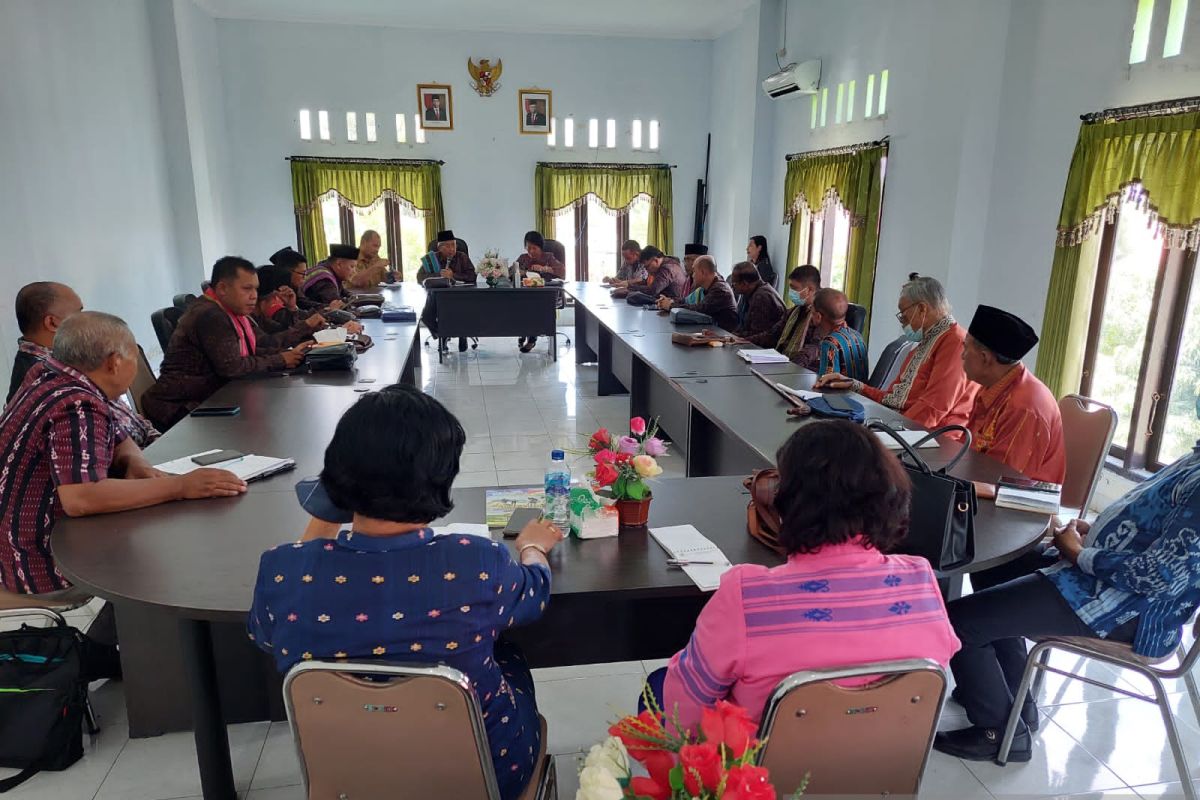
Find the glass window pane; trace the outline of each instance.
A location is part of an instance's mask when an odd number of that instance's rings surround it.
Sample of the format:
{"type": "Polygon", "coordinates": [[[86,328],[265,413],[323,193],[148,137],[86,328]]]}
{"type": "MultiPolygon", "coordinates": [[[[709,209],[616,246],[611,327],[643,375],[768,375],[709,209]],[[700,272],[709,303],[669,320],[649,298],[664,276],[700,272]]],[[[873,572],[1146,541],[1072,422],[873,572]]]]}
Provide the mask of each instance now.
{"type": "Polygon", "coordinates": [[[847,259],[850,228],[849,216],[841,205],[831,209],[826,213],[832,216],[832,232],[833,238],[831,256],[831,267],[829,283],[830,287],[841,291],[845,291],[846,263],[847,259]]]}
{"type": "MultiPolygon", "coordinates": [[[[594,195],[588,195],[587,220],[588,273],[590,281],[598,281],[607,276],[612,277],[616,274],[617,254],[617,216],[615,212],[607,210],[594,195]]],[[[572,273],[568,273],[568,279],[575,280],[572,273]]]]}
{"type": "Polygon", "coordinates": [[[428,242],[426,236],[425,220],[409,212],[401,204],[400,214],[401,261],[402,259],[404,280],[410,282],[415,282],[419,269],[420,260],[427,251],[428,242]]]}
{"type": "Polygon", "coordinates": [[[635,240],[644,247],[648,244],[648,236],[650,209],[649,195],[640,195],[629,207],[629,218],[628,222],[629,238],[635,240]]]}
{"type": "Polygon", "coordinates": [[[810,228],[811,232],[809,246],[809,259],[808,263],[821,270],[823,237],[824,233],[824,220],[816,218],[810,214],[806,214],[806,218],[811,224],[810,228]]]}
{"type": "Polygon", "coordinates": [[[373,210],[369,211],[363,207],[354,207],[353,212],[355,220],[354,225],[356,237],[360,242],[366,231],[372,230],[379,234],[382,241],[380,252],[380,257],[390,259],[390,248],[387,234],[386,213],[386,204],[381,201],[373,210]]]}
{"type": "Polygon", "coordinates": [[[574,206],[568,206],[555,214],[554,221],[554,238],[564,246],[565,256],[565,266],[568,280],[574,280],[575,270],[575,247],[576,239],[574,227],[574,206]]]}
{"type": "Polygon", "coordinates": [[[1162,443],[1158,460],[1165,465],[1188,453],[1200,437],[1200,421],[1197,416],[1195,400],[1200,386],[1200,269],[1197,269],[1193,278],[1171,393],[1165,410],[1160,406],[1157,416],[1164,426],[1162,443]]]}
{"type": "Polygon", "coordinates": [[[1162,250],[1162,243],[1147,224],[1147,214],[1128,202],[1121,206],[1095,362],[1093,366],[1091,396],[1115,407],[1118,415],[1118,425],[1113,444],[1125,447],[1129,439],[1130,421],[1137,391],[1141,364],[1162,250]]]}
{"type": "MultiPolygon", "coordinates": [[[[342,244],[338,202],[336,192],[330,191],[320,198],[322,220],[327,244],[342,244]]],[[[326,257],[328,253],[316,254],[317,261],[322,260],[326,257]]]]}

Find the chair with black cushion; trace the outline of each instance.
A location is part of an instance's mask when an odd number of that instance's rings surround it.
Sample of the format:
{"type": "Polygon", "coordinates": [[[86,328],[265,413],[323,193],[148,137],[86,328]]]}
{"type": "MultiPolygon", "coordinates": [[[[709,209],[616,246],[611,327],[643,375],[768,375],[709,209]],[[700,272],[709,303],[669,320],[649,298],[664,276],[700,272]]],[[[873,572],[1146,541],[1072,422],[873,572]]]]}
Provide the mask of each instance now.
{"type": "Polygon", "coordinates": [[[854,303],[848,303],[846,322],[849,327],[861,334],[865,324],[867,312],[865,307],[854,303]]]}
{"type": "MultiPolygon", "coordinates": [[[[565,246],[560,242],[554,239],[545,239],[544,244],[544,250],[552,255],[562,264],[566,264],[565,246]]],[[[560,291],[559,306],[560,309],[566,307],[566,293],[560,291]]],[[[556,332],[556,336],[563,337],[567,346],[571,346],[572,342],[569,336],[562,332],[556,332]]]]}
{"type": "Polygon", "coordinates": [[[181,311],[185,311],[188,305],[198,297],[196,295],[188,293],[174,295],[173,306],[181,311]]]}
{"type": "Polygon", "coordinates": [[[182,310],[172,306],[154,311],[151,315],[151,323],[161,347],[165,353],[175,328],[183,314],[182,310]]]}
{"type": "Polygon", "coordinates": [[[899,372],[907,355],[918,345],[905,337],[901,336],[887,345],[877,362],[868,380],[870,386],[880,389],[885,389],[889,387],[899,372]]]}

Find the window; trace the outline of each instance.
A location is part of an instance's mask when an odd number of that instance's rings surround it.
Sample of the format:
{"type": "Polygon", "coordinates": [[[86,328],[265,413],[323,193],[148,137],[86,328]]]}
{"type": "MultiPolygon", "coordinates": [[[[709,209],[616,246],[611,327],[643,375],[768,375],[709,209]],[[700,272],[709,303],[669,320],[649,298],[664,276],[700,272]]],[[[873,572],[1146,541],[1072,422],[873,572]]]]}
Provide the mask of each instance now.
{"type": "Polygon", "coordinates": [[[827,86],[821,89],[820,123],[820,127],[825,127],[827,122],[827,112],[829,91],[827,86]]]}
{"type": "Polygon", "coordinates": [[[616,147],[616,121],[613,119],[606,119],[606,147],[612,149],[616,147]]]}
{"type": "Polygon", "coordinates": [[[837,88],[835,114],[835,124],[839,124],[843,123],[845,94],[845,83],[838,83],[837,88]]]}
{"type": "Polygon", "coordinates": [[[366,139],[368,143],[373,143],[377,141],[377,134],[376,117],[373,112],[365,112],[366,139]]]}
{"type": "Polygon", "coordinates": [[[406,116],[402,113],[398,113],[395,115],[396,137],[396,142],[402,144],[406,143],[406,116]]]}
{"type": "Polygon", "coordinates": [[[553,117],[550,120],[549,131],[547,134],[547,146],[552,148],[557,146],[557,119],[553,117]]]}
{"type": "Polygon", "coordinates": [[[554,218],[554,238],[563,243],[566,254],[566,268],[567,280],[598,281],[605,277],[615,277],[622,242],[631,238],[645,246],[649,228],[650,200],[648,195],[638,195],[627,210],[613,211],[605,207],[594,194],[588,194],[583,202],[575,204],[559,211],[554,218]]]}
{"type": "Polygon", "coordinates": [[[312,137],[311,120],[310,111],[307,109],[301,109],[299,113],[299,124],[300,138],[306,141],[310,141],[312,137]]]}
{"type": "Polygon", "coordinates": [[[573,148],[574,144],[574,121],[573,117],[567,117],[564,124],[563,137],[563,146],[566,148],[573,148]]]}
{"type": "Polygon", "coordinates": [[[631,146],[633,150],[640,150],[642,147],[642,122],[639,118],[632,121],[631,128],[631,146]]]}
{"type": "Polygon", "coordinates": [[[1163,57],[1167,58],[1177,56],[1181,54],[1188,7],[1188,0],[1171,0],[1166,33],[1164,44],[1163,57]]]}
{"type": "Polygon", "coordinates": [[[414,122],[415,142],[422,145],[426,140],[424,128],[422,126],[419,114],[413,114],[414,122]]]}
{"type": "Polygon", "coordinates": [[[322,141],[331,141],[328,112],[324,110],[318,110],[318,126],[319,136],[322,141]]]}
{"type": "Polygon", "coordinates": [[[852,122],[854,117],[854,109],[856,89],[856,80],[851,80],[848,84],[847,93],[846,116],[845,118],[847,123],[852,122]]]}
{"type": "Polygon", "coordinates": [[[320,198],[322,221],[327,243],[357,245],[363,233],[368,230],[375,230],[381,237],[380,254],[394,265],[400,265],[404,279],[412,280],[418,273],[420,260],[427,248],[424,218],[417,216],[394,198],[386,196],[373,207],[342,206],[336,191],[330,191],[320,198]]]}
{"type": "Polygon", "coordinates": [[[877,116],[886,116],[889,73],[889,70],[884,69],[880,75],[877,116]]]}
{"type": "Polygon", "coordinates": [[[1110,454],[1126,469],[1157,470],[1190,450],[1200,433],[1194,405],[1200,374],[1200,290],[1196,278],[1197,251],[1167,248],[1150,224],[1148,213],[1129,200],[1122,203],[1093,248],[1098,263],[1080,392],[1112,405],[1118,413],[1118,426],[1110,454]]]}
{"type": "Polygon", "coordinates": [[[588,125],[588,147],[594,149],[599,147],[599,136],[598,119],[594,118],[590,118],[588,125]]]}
{"type": "Polygon", "coordinates": [[[819,109],[819,96],[814,93],[811,100],[811,110],[810,129],[814,130],[817,126],[819,109]]]}
{"type": "Polygon", "coordinates": [[[849,215],[841,204],[836,202],[825,208],[824,213],[819,216],[804,211],[808,227],[807,248],[799,254],[803,263],[811,264],[821,270],[822,286],[844,291],[850,227],[849,215]]]}
{"type": "Polygon", "coordinates": [[[865,99],[864,118],[867,119],[872,118],[875,92],[875,84],[876,80],[874,72],[868,76],[865,99]]]}
{"type": "Polygon", "coordinates": [[[354,142],[358,140],[358,121],[356,112],[347,112],[346,119],[347,141],[354,142]]]}
{"type": "Polygon", "coordinates": [[[1155,0],[1138,0],[1133,30],[1129,61],[1130,65],[1146,61],[1149,49],[1149,43],[1155,0]]]}
{"type": "Polygon", "coordinates": [[[657,151],[659,148],[659,124],[657,120],[649,120],[648,150],[657,151]]]}

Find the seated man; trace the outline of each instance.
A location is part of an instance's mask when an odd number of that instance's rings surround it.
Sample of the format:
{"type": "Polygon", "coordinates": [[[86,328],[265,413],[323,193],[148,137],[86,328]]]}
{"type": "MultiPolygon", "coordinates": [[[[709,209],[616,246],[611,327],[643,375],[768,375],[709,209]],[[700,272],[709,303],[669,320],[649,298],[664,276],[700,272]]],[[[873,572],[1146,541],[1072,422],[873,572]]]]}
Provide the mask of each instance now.
{"type": "Polygon", "coordinates": [[[309,300],[322,306],[341,307],[333,304],[343,302],[345,295],[343,284],[351,275],[358,258],[359,250],[355,246],[337,244],[330,247],[330,257],[309,270],[306,274],[301,289],[301,294],[309,300]]]}
{"type": "Polygon", "coordinates": [[[963,649],[950,661],[957,687],[954,696],[966,709],[970,727],[936,734],[934,749],[967,760],[994,761],[1014,700],[1023,705],[1009,761],[1028,762],[1033,754],[1029,730],[1038,728],[1037,707],[1031,697],[1016,697],[1026,658],[1025,639],[1040,636],[1085,636],[1132,644],[1133,653],[1153,660],[1170,656],[1181,642],[1183,628],[1200,604],[1200,542],[1195,521],[1200,515],[1200,441],[1194,451],[1150,477],[1103,512],[1092,524],[1077,519],[1056,530],[1053,543],[1005,565],[970,575],[974,593],[950,602],[948,612],[963,649]]]}
{"type": "Polygon", "coordinates": [[[378,256],[383,242],[378,231],[366,230],[360,238],[359,255],[350,277],[345,284],[351,288],[361,290],[375,290],[380,283],[384,283],[392,275],[389,260],[378,256]]]}
{"type": "MultiPolygon", "coordinates": [[[[325,304],[312,300],[304,296],[303,289],[305,278],[309,270],[305,256],[290,247],[285,247],[272,254],[269,260],[273,265],[287,270],[289,275],[289,284],[295,294],[298,307],[304,310],[313,310],[325,308],[325,304]]],[[[328,307],[335,309],[341,308],[342,304],[340,300],[328,307]]]]}
{"type": "Polygon", "coordinates": [[[245,484],[229,471],[202,468],[183,476],[168,476],[155,470],[114,420],[111,405],[128,390],[136,373],[138,354],[133,334],[120,318],[98,312],[79,312],[60,323],[51,356],[32,368],[22,390],[0,416],[0,444],[10,461],[0,475],[0,579],[7,591],[38,596],[33,605],[70,601],[71,584],[56,566],[51,553],[50,535],[56,522],[65,516],[82,516],[140,508],[177,499],[232,496],[245,492],[245,484]]]}
{"type": "Polygon", "coordinates": [[[258,281],[257,301],[252,319],[264,333],[271,335],[283,333],[301,324],[307,325],[311,330],[318,330],[324,327],[326,320],[318,313],[305,313],[300,310],[296,296],[290,285],[290,276],[288,271],[271,264],[257,267],[258,281]]]}
{"type": "MultiPolygon", "coordinates": [[[[528,231],[524,237],[525,253],[518,258],[517,263],[522,277],[527,276],[529,272],[534,272],[547,281],[555,279],[565,279],[566,273],[564,264],[560,263],[552,253],[546,251],[544,237],[538,231],[528,231]]],[[[535,337],[523,337],[518,340],[520,352],[527,353],[533,350],[537,340],[535,337]]]]}
{"type": "Polygon", "coordinates": [[[176,327],[165,353],[157,383],[144,393],[142,403],[147,415],[161,431],[171,427],[231,379],[259,373],[292,369],[300,365],[312,343],[303,341],[312,334],[308,325],[298,326],[278,335],[256,334],[251,318],[257,303],[258,276],[252,263],[241,257],[227,256],[218,260],[213,267],[210,288],[188,308],[176,327]]]}
{"type": "Polygon", "coordinates": [[[457,240],[452,230],[444,230],[437,233],[436,249],[423,256],[421,260],[420,277],[421,281],[433,277],[441,277],[454,282],[473,284],[477,282],[476,270],[468,255],[458,251],[457,240]]]}
{"type": "Polygon", "coordinates": [[[811,323],[820,338],[818,375],[838,373],[855,380],[866,381],[870,371],[866,344],[860,333],[847,325],[848,300],[843,292],[830,288],[823,288],[816,293],[813,303],[811,323]]]}
{"type": "Polygon", "coordinates": [[[693,302],[686,300],[673,300],[667,296],[658,297],[657,304],[659,309],[683,308],[709,315],[717,326],[729,331],[736,324],[736,302],[729,286],[719,274],[714,260],[705,254],[696,258],[693,267],[693,282],[696,287],[691,296],[698,295],[700,299],[693,302]]]}
{"type": "MultiPolygon", "coordinates": [[[[14,361],[7,403],[11,403],[32,368],[49,360],[56,331],[65,320],[82,311],[82,302],[71,288],[63,284],[48,282],[36,282],[25,286],[18,293],[16,300],[16,313],[18,327],[22,334],[14,361]]],[[[126,404],[122,398],[111,402],[111,411],[116,425],[139,447],[145,447],[152,443],[161,435],[151,423],[126,404]]]]}
{"type": "MultiPolygon", "coordinates": [[[[972,432],[972,449],[989,455],[1032,479],[1061,484],[1065,478],[1066,456],[1060,410],[1052,392],[1019,361],[1038,343],[1038,337],[1031,327],[1017,316],[987,305],[980,305],[969,327],[964,346],[962,362],[967,378],[982,387],[977,396],[965,426],[972,432]]],[[[979,493],[986,497],[994,497],[994,487],[984,486],[979,493]]]]}
{"type": "Polygon", "coordinates": [[[731,288],[739,297],[737,312],[736,326],[733,332],[739,338],[748,339],[770,330],[784,317],[785,311],[782,300],[774,289],[761,279],[758,268],[750,262],[741,262],[734,267],[730,277],[731,288]]]}
{"type": "Polygon", "coordinates": [[[618,265],[616,274],[613,278],[603,277],[602,283],[618,287],[626,287],[628,283],[644,281],[646,276],[646,272],[640,261],[641,245],[635,240],[630,239],[623,243],[621,249],[621,261],[618,265]]]}
{"type": "Polygon", "coordinates": [[[628,289],[630,293],[637,292],[648,295],[656,300],[660,297],[666,297],[672,300],[684,300],[687,295],[686,288],[687,276],[679,260],[673,257],[664,255],[657,247],[648,246],[641,251],[640,260],[649,274],[643,282],[629,282],[628,289]]]}
{"type": "Polygon", "coordinates": [[[760,334],[745,337],[750,343],[763,348],[772,348],[785,355],[793,362],[802,367],[815,371],[819,365],[820,357],[819,346],[820,338],[815,327],[811,323],[812,301],[820,287],[820,271],[812,265],[802,265],[791,271],[788,280],[788,296],[792,303],[783,316],[774,326],[760,334]]]}
{"type": "Polygon", "coordinates": [[[684,288],[684,300],[689,303],[699,302],[704,292],[697,293],[697,289],[694,279],[694,265],[697,259],[708,254],[708,247],[702,244],[689,243],[685,245],[685,251],[683,265],[686,277],[684,288]]]}

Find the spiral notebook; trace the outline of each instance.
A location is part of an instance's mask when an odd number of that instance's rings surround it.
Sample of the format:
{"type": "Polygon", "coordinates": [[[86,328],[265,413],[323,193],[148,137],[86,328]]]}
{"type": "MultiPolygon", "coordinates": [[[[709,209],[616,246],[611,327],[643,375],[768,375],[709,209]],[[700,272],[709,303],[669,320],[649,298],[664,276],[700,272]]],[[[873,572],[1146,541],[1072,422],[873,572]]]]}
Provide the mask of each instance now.
{"type": "Polygon", "coordinates": [[[712,561],[714,564],[692,564],[681,567],[701,591],[713,591],[718,588],[721,576],[732,566],[728,559],[718,547],[691,525],[682,525],[650,529],[650,534],[667,553],[670,558],[683,560],[712,561]]]}

